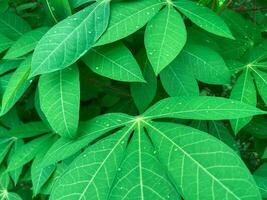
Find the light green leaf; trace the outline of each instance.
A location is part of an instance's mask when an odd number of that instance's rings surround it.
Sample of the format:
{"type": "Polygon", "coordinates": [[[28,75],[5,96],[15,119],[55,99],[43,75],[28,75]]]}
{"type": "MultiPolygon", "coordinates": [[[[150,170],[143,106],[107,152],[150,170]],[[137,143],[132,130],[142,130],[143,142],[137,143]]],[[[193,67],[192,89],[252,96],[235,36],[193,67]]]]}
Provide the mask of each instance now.
{"type": "MultiPolygon", "coordinates": [[[[247,68],[245,70],[240,76],[235,84],[231,93],[231,94],[230,98],[238,100],[241,102],[252,105],[252,106],[256,106],[257,100],[257,95],[255,86],[253,80],[251,76],[250,70],[251,69],[247,68]]],[[[240,130],[241,129],[251,121],[252,117],[248,117],[250,118],[242,118],[230,121],[233,130],[236,135],[240,130]]]]}
{"type": "Polygon", "coordinates": [[[187,0],[179,0],[172,3],[177,7],[177,9],[190,19],[191,21],[203,29],[214,34],[228,38],[233,39],[235,39],[234,38],[230,30],[223,20],[223,19],[218,16],[218,15],[208,8],[194,2],[187,0]]]}
{"type": "Polygon", "coordinates": [[[199,45],[192,44],[188,44],[184,49],[179,55],[179,59],[183,60],[183,64],[188,66],[192,72],[193,71],[194,71],[196,78],[201,81],[205,83],[212,84],[229,84],[230,80],[230,75],[231,75],[223,59],[218,53],[211,49],[207,47],[199,45]]]}
{"type": "Polygon", "coordinates": [[[14,142],[14,138],[2,137],[0,139],[0,146],[1,150],[0,155],[0,164],[2,163],[9,151],[11,147],[14,142]]]}
{"type": "Polygon", "coordinates": [[[1,53],[9,48],[13,43],[14,42],[7,37],[1,34],[0,35],[0,53],[1,53]]]}
{"type": "Polygon", "coordinates": [[[3,194],[3,193],[0,194],[1,200],[24,200],[17,194],[12,192],[8,192],[7,190],[7,192],[3,194]]]}
{"type": "Polygon", "coordinates": [[[95,3],[88,7],[82,10],[68,18],[62,21],[57,24],[46,33],[39,42],[37,46],[33,55],[32,68],[31,72],[31,76],[55,71],[66,68],[72,64],[76,61],[90,49],[99,38],[105,30],[107,26],[109,18],[109,2],[101,2],[99,3],[95,3]]]}
{"type": "Polygon", "coordinates": [[[31,56],[29,56],[21,63],[19,67],[12,75],[9,81],[6,89],[3,95],[2,103],[1,114],[2,115],[6,114],[15,104],[21,97],[31,84],[32,80],[28,78],[30,72],[31,66],[31,56]]]}
{"type": "Polygon", "coordinates": [[[31,122],[23,124],[22,124],[11,129],[3,133],[0,133],[0,136],[20,138],[28,138],[38,136],[42,134],[47,133],[51,131],[49,127],[47,127],[44,123],[40,121],[41,122],[31,122]]]}
{"type": "Polygon", "coordinates": [[[70,4],[72,8],[77,8],[82,5],[90,2],[93,2],[95,0],[69,0],[70,4]]]}
{"type": "Polygon", "coordinates": [[[178,118],[185,119],[208,120],[216,120],[233,119],[252,116],[262,114],[266,114],[266,112],[260,110],[255,107],[241,102],[220,97],[198,96],[200,97],[194,96],[189,97],[172,97],[164,99],[160,101],[147,110],[144,114],[144,118],[178,118]]]}
{"type": "Polygon", "coordinates": [[[83,153],[70,165],[68,169],[58,180],[55,184],[52,191],[50,198],[52,200],[56,200],[60,198],[62,200],[95,199],[107,199],[114,179],[117,173],[117,169],[119,165],[122,160],[124,151],[127,143],[128,138],[135,124],[134,124],[129,127],[126,127],[103,140],[97,143],[90,147],[83,153]]]}
{"type": "Polygon", "coordinates": [[[129,124],[133,122],[134,118],[129,116],[125,114],[115,113],[102,115],[83,123],[79,124],[78,135],[79,137],[74,140],[72,140],[65,138],[61,138],[56,142],[52,146],[44,157],[42,164],[43,166],[47,166],[53,164],[70,156],[76,153],[90,143],[104,134],[117,128],[119,128],[129,124]]]}
{"type": "Polygon", "coordinates": [[[76,136],[79,118],[80,96],[80,91],[79,72],[77,66],[73,65],[72,67],[68,68],[55,72],[47,74],[43,74],[40,78],[38,86],[39,91],[40,105],[43,112],[54,131],[62,136],[70,138],[74,138],[76,136]]]}
{"type": "Polygon", "coordinates": [[[126,155],[123,161],[118,169],[118,173],[115,181],[109,196],[109,200],[126,199],[124,200],[141,199],[145,199],[149,200],[156,199],[166,199],[179,200],[180,198],[175,189],[166,175],[159,161],[156,157],[154,149],[143,128],[141,129],[139,124],[136,131],[131,139],[130,143],[127,147],[126,155]]]}
{"type": "Polygon", "coordinates": [[[163,86],[166,92],[171,96],[194,96],[194,95],[198,96],[199,94],[199,90],[197,81],[195,79],[193,71],[188,67],[188,63],[181,57],[179,56],[174,59],[174,60],[171,64],[166,67],[160,74],[160,79],[163,86]]]}
{"type": "Polygon", "coordinates": [[[152,66],[154,70],[155,74],[159,74],[159,72],[167,66],[180,52],[184,46],[186,41],[186,29],[182,18],[178,12],[171,6],[167,6],[156,15],[148,24],[146,28],[145,35],[145,45],[147,52],[148,57],[152,66]]]}
{"type": "Polygon", "coordinates": [[[83,58],[83,60],[88,67],[98,74],[112,79],[121,81],[138,82],[144,82],[142,74],[138,64],[133,56],[126,46],[122,43],[117,43],[108,45],[91,49],[83,58]]]}
{"type": "Polygon", "coordinates": [[[261,197],[254,180],[249,171],[244,164],[241,159],[237,156],[235,152],[226,145],[213,137],[198,130],[182,125],[167,123],[146,123],[150,137],[158,152],[158,156],[161,162],[169,172],[176,185],[183,195],[184,199],[194,199],[217,200],[227,199],[238,200],[260,200],[261,197]]]}
{"type": "Polygon", "coordinates": [[[13,59],[24,55],[30,52],[34,49],[41,37],[50,29],[46,27],[42,27],[28,32],[21,36],[11,47],[7,52],[4,57],[4,59],[13,59]]]}
{"type": "Polygon", "coordinates": [[[20,149],[20,150],[15,153],[10,160],[8,167],[8,169],[7,169],[9,172],[14,170],[22,166],[30,161],[35,157],[39,150],[45,146],[47,142],[51,141],[51,135],[45,135],[41,137],[39,137],[27,143],[23,146],[20,149]]]}
{"type": "Polygon", "coordinates": [[[147,83],[130,83],[131,95],[135,104],[137,107],[140,113],[144,112],[145,110],[150,104],[153,100],[156,95],[157,87],[157,79],[149,62],[147,57],[146,56],[144,48],[137,56],[137,60],[142,67],[143,71],[144,78],[146,82],[147,83]]]}
{"type": "Polygon", "coordinates": [[[102,45],[116,41],[121,39],[135,32],[144,26],[159,10],[163,7],[164,3],[158,0],[139,0],[137,1],[122,2],[112,3],[111,6],[111,11],[110,22],[108,27],[106,31],[96,44],[96,46],[102,45]]]}
{"type": "Polygon", "coordinates": [[[31,29],[27,22],[26,21],[15,14],[11,12],[6,12],[4,13],[0,13],[0,33],[1,33],[9,38],[13,40],[17,40],[20,37],[25,33],[31,30],[31,29]]]}
{"type": "Polygon", "coordinates": [[[251,68],[253,71],[253,73],[255,80],[258,91],[265,104],[267,104],[267,92],[266,94],[267,88],[267,73],[266,73],[262,71],[251,68]]]}

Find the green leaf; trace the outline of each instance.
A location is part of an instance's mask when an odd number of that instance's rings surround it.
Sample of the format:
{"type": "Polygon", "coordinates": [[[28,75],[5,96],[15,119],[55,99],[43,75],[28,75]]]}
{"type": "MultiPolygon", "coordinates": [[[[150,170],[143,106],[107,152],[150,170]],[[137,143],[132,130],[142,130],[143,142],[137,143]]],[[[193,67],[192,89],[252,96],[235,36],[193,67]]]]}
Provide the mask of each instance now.
{"type": "Polygon", "coordinates": [[[234,38],[231,32],[228,27],[222,19],[215,13],[211,10],[206,7],[200,5],[195,2],[194,2],[187,0],[179,0],[172,3],[177,7],[177,9],[180,11],[194,23],[203,29],[214,34],[228,38],[233,39],[235,39],[234,38]]]}
{"type": "Polygon", "coordinates": [[[143,71],[144,78],[146,82],[147,83],[130,83],[131,95],[135,104],[137,107],[140,113],[144,112],[145,110],[150,104],[153,100],[156,95],[157,87],[157,79],[149,62],[147,56],[146,58],[145,50],[142,50],[137,56],[137,60],[142,67],[143,71]]]}
{"type": "Polygon", "coordinates": [[[54,131],[62,136],[70,138],[74,138],[76,136],[79,118],[80,95],[80,91],[79,72],[77,66],[73,65],[72,67],[52,73],[41,75],[38,86],[39,91],[40,105],[43,112],[54,131]]]}
{"type": "Polygon", "coordinates": [[[79,137],[74,140],[72,140],[65,138],[61,138],[55,142],[44,157],[42,164],[43,166],[47,166],[53,164],[70,156],[76,153],[90,143],[104,134],[117,128],[119,128],[129,124],[133,122],[134,118],[129,116],[125,114],[115,113],[101,115],[97,117],[79,125],[78,134],[79,137]]]}
{"type": "MultiPolygon", "coordinates": [[[[257,100],[257,95],[255,86],[249,68],[246,68],[245,70],[238,79],[233,88],[230,98],[238,100],[241,102],[255,106],[256,106],[257,100]]],[[[237,134],[240,130],[241,129],[251,121],[252,117],[248,117],[250,118],[242,118],[234,120],[231,120],[230,122],[235,134],[237,134]]]]}
{"type": "Polygon", "coordinates": [[[10,47],[13,43],[13,41],[9,39],[9,38],[1,34],[0,35],[0,53],[1,53],[9,48],[10,48],[10,47]]]}
{"type": "Polygon", "coordinates": [[[90,49],[99,38],[105,30],[107,26],[109,18],[109,3],[105,2],[95,3],[88,7],[82,10],[68,18],[62,21],[57,24],[46,33],[39,42],[37,46],[33,55],[32,68],[31,72],[31,76],[55,71],[66,68],[75,62],[90,49]]]}
{"type": "Polygon", "coordinates": [[[165,68],[180,52],[184,46],[186,41],[186,29],[182,18],[178,12],[171,6],[167,6],[156,15],[148,24],[146,28],[145,35],[145,45],[147,52],[149,60],[154,70],[155,74],[159,74],[159,72],[165,68]]]}
{"type": "Polygon", "coordinates": [[[93,2],[95,0],[69,0],[70,4],[72,8],[77,8],[82,5],[90,2],[93,2]]]}
{"type": "Polygon", "coordinates": [[[250,173],[240,158],[228,146],[216,139],[198,130],[186,126],[168,123],[146,123],[148,131],[153,143],[157,147],[158,156],[161,162],[168,170],[177,187],[181,189],[184,199],[203,199],[207,200],[236,199],[259,200],[261,199],[260,194],[250,173]]]}
{"type": "Polygon", "coordinates": [[[43,159],[43,157],[46,153],[50,146],[51,146],[52,142],[51,143],[50,145],[49,143],[41,149],[40,150],[33,161],[31,168],[31,177],[33,188],[33,193],[35,197],[38,193],[39,193],[41,188],[46,182],[52,174],[54,171],[56,167],[56,165],[51,165],[44,167],[41,166],[41,162],[43,159]]]}
{"type": "Polygon", "coordinates": [[[28,78],[30,72],[31,66],[31,56],[29,56],[21,63],[19,67],[12,75],[9,81],[6,89],[3,95],[2,103],[1,114],[2,115],[6,114],[14,105],[21,97],[31,84],[32,80],[28,78]]]}
{"type": "Polygon", "coordinates": [[[117,172],[117,168],[122,160],[124,151],[125,150],[128,138],[135,124],[134,124],[129,127],[126,127],[103,140],[97,143],[90,147],[83,153],[70,165],[68,169],[58,180],[55,184],[50,197],[51,200],[62,199],[70,200],[85,199],[107,199],[111,185],[115,177],[117,172]]]}
{"type": "Polygon", "coordinates": [[[30,52],[34,49],[41,37],[50,29],[46,27],[42,27],[28,32],[21,36],[11,47],[7,52],[4,57],[4,59],[13,59],[24,55],[30,52]]]}
{"type": "Polygon", "coordinates": [[[23,146],[21,147],[19,151],[14,154],[10,160],[8,167],[8,169],[7,169],[9,172],[21,167],[25,164],[32,160],[36,155],[40,149],[44,146],[50,141],[51,141],[51,135],[45,135],[41,137],[39,137],[27,143],[23,146]]]}
{"type": "Polygon", "coordinates": [[[258,91],[265,104],[267,104],[267,96],[266,92],[267,88],[267,73],[264,72],[259,70],[254,70],[256,69],[251,68],[253,71],[253,73],[255,80],[258,91]]]}
{"type": "Polygon", "coordinates": [[[122,43],[116,43],[114,44],[108,45],[91,49],[83,58],[83,60],[88,67],[93,71],[98,74],[115,80],[133,82],[144,82],[144,80],[139,66],[135,59],[131,53],[126,46],[122,43]]]}
{"type": "Polygon", "coordinates": [[[267,139],[267,121],[265,117],[263,116],[261,117],[255,117],[243,130],[251,135],[256,137],[257,138],[263,139],[267,139]]]}
{"type": "Polygon", "coordinates": [[[266,183],[267,175],[267,163],[263,163],[253,174],[253,176],[261,193],[262,198],[267,198],[267,181],[266,183]]]}
{"type": "Polygon", "coordinates": [[[0,133],[0,136],[10,137],[14,137],[20,139],[24,138],[28,138],[38,136],[42,134],[47,133],[51,131],[49,127],[48,127],[41,121],[37,122],[31,122],[19,125],[3,133],[0,133]]]}
{"type": "Polygon", "coordinates": [[[0,146],[1,150],[0,155],[0,164],[2,163],[9,151],[11,147],[14,142],[14,138],[5,138],[1,137],[0,140],[0,146]]]}
{"type": "Polygon", "coordinates": [[[204,46],[192,44],[188,44],[184,49],[178,57],[182,60],[184,65],[187,65],[190,70],[194,72],[197,79],[205,83],[212,84],[229,84],[230,80],[230,75],[231,75],[222,57],[216,52],[214,50],[204,46]]]}
{"type": "Polygon", "coordinates": [[[0,195],[1,199],[6,200],[23,200],[18,194],[11,192],[6,191],[6,193],[1,193],[0,195]]]}
{"type": "Polygon", "coordinates": [[[140,29],[163,7],[164,3],[157,0],[138,0],[140,1],[119,2],[111,4],[111,11],[110,22],[108,27],[106,31],[96,44],[96,46],[102,45],[116,41],[126,37],[140,29]]]}
{"type": "Polygon", "coordinates": [[[115,181],[109,196],[109,200],[125,199],[130,200],[134,198],[139,199],[168,199],[179,200],[180,198],[170,181],[165,173],[161,164],[157,158],[153,147],[143,128],[141,129],[139,124],[137,129],[134,134],[127,148],[125,157],[123,161],[118,169],[118,173],[115,181]]]}
{"type": "Polygon", "coordinates": [[[0,75],[2,75],[14,69],[15,69],[20,66],[21,63],[23,59],[19,59],[17,60],[0,60],[0,75]]]}
{"type": "Polygon", "coordinates": [[[26,21],[15,14],[11,12],[6,12],[4,13],[0,13],[0,33],[1,33],[9,38],[13,40],[17,40],[20,37],[25,33],[31,30],[31,29],[27,22],[26,21]]]}
{"type": "Polygon", "coordinates": [[[266,112],[260,110],[255,107],[241,102],[220,97],[216,97],[202,96],[199,97],[195,96],[189,97],[172,97],[164,99],[160,101],[147,110],[144,114],[144,118],[179,118],[184,119],[207,120],[216,120],[233,119],[252,116],[262,114],[266,114],[266,112]]]}
{"type": "Polygon", "coordinates": [[[44,8],[47,14],[51,19],[54,23],[57,23],[61,20],[67,17],[72,14],[70,6],[68,1],[62,0],[40,0],[43,2],[44,8]]]}
{"type": "Polygon", "coordinates": [[[199,94],[199,90],[197,81],[195,79],[193,71],[188,67],[188,63],[181,57],[179,56],[174,59],[174,60],[171,64],[166,67],[160,74],[160,79],[163,86],[166,92],[171,96],[198,96],[199,94]]]}

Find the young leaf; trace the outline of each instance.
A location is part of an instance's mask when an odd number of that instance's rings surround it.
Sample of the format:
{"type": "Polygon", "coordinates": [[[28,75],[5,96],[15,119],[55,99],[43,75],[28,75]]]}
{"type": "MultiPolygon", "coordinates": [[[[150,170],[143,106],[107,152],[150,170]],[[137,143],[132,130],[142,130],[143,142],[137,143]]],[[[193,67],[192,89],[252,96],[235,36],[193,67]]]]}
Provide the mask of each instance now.
{"type": "Polygon", "coordinates": [[[43,112],[54,131],[62,136],[70,138],[74,138],[76,136],[79,118],[80,92],[79,72],[77,66],[73,65],[72,67],[66,69],[51,73],[47,74],[43,74],[40,78],[38,86],[39,91],[40,105],[43,112]]]}
{"type": "Polygon", "coordinates": [[[168,170],[177,187],[181,189],[184,199],[202,199],[209,200],[236,199],[259,200],[262,198],[261,197],[252,176],[240,158],[228,146],[216,139],[198,130],[186,126],[168,123],[145,123],[153,143],[156,147],[160,161],[168,170]]]}
{"type": "Polygon", "coordinates": [[[233,119],[252,116],[254,115],[265,114],[266,112],[260,110],[253,106],[234,100],[219,97],[199,96],[201,97],[195,96],[189,97],[171,97],[160,101],[147,110],[144,114],[144,118],[178,118],[185,119],[208,120],[216,120],[233,119]]]}
{"type": "Polygon", "coordinates": [[[69,66],[79,59],[86,51],[90,49],[99,38],[105,30],[107,26],[109,18],[109,2],[104,1],[99,3],[95,3],[88,7],[82,10],[68,18],[62,21],[57,24],[46,33],[39,42],[37,46],[33,55],[32,65],[31,76],[47,73],[63,69],[69,66]]]}
{"type": "Polygon", "coordinates": [[[90,147],[83,153],[70,165],[68,169],[58,180],[55,184],[50,197],[51,200],[55,200],[59,198],[63,200],[69,200],[86,199],[90,198],[95,199],[107,199],[111,185],[115,177],[117,172],[117,168],[122,160],[124,151],[125,150],[128,138],[135,124],[134,124],[129,127],[126,127],[103,140],[90,147]]]}
{"type": "Polygon", "coordinates": [[[146,28],[145,35],[145,45],[147,52],[148,57],[151,64],[156,75],[169,64],[170,64],[173,59],[178,55],[184,46],[186,41],[186,29],[182,18],[178,12],[171,6],[167,6],[156,15],[148,24],[146,28]]]}
{"type": "Polygon", "coordinates": [[[133,82],[144,82],[144,80],[139,66],[135,59],[131,53],[126,46],[122,43],[116,43],[110,45],[94,48],[89,51],[83,58],[83,60],[88,67],[93,71],[98,74],[115,80],[133,82]]]}
{"type": "Polygon", "coordinates": [[[26,21],[15,14],[11,12],[6,12],[4,13],[0,13],[0,33],[1,33],[9,38],[13,40],[17,40],[20,37],[25,33],[31,30],[31,29],[27,22],[26,21]]]}
{"type": "Polygon", "coordinates": [[[4,59],[13,59],[24,55],[30,52],[34,49],[41,37],[50,29],[46,27],[42,27],[28,32],[21,36],[11,47],[7,52],[4,57],[4,59]]]}
{"type": "Polygon", "coordinates": [[[205,83],[212,84],[229,84],[230,80],[230,75],[231,75],[223,59],[218,53],[211,49],[207,47],[199,45],[192,44],[188,44],[184,49],[178,57],[182,60],[184,65],[187,65],[190,70],[194,72],[197,79],[205,83]]]}
{"type": "Polygon", "coordinates": [[[163,86],[166,92],[171,96],[194,96],[194,95],[198,96],[199,94],[199,90],[197,81],[195,79],[193,71],[188,67],[188,63],[183,61],[182,57],[178,56],[174,60],[171,64],[166,67],[160,74],[160,79],[163,86]]]}
{"type": "Polygon", "coordinates": [[[119,40],[135,32],[144,26],[162,7],[164,3],[157,0],[138,0],[140,1],[119,2],[111,4],[111,13],[109,26],[103,35],[96,44],[95,46],[99,46],[119,40]]]}
{"type": "Polygon", "coordinates": [[[104,134],[117,128],[124,127],[122,126],[128,125],[133,122],[134,118],[129,116],[125,114],[115,113],[101,115],[97,117],[79,125],[78,134],[79,137],[74,140],[72,140],[65,138],[61,138],[55,142],[45,155],[43,159],[42,165],[47,166],[53,164],[66,158],[76,153],[90,143],[104,134]]]}
{"type": "Polygon", "coordinates": [[[177,9],[190,19],[191,21],[203,29],[214,34],[228,38],[233,39],[235,39],[234,38],[231,32],[225,22],[211,10],[206,7],[202,6],[201,5],[196,3],[189,0],[179,0],[172,3],[177,7],[177,9]]]}
{"type": "MultiPolygon", "coordinates": [[[[238,79],[234,86],[234,87],[231,93],[231,98],[232,98],[251,105],[256,106],[257,98],[256,89],[253,80],[251,76],[250,69],[248,68],[246,68],[244,72],[242,74],[238,79]]],[[[252,118],[253,117],[248,117],[250,118],[242,118],[234,120],[231,120],[230,122],[235,134],[237,134],[241,128],[242,128],[249,123],[252,118]]]]}
{"type": "Polygon", "coordinates": [[[1,53],[9,48],[13,43],[14,42],[7,37],[1,34],[0,35],[0,53],[1,53]]]}
{"type": "Polygon", "coordinates": [[[156,95],[157,85],[157,79],[149,62],[147,56],[146,58],[145,50],[142,50],[137,56],[138,61],[143,70],[144,80],[145,78],[146,83],[132,83],[130,84],[131,94],[135,104],[137,107],[140,113],[144,112],[145,110],[150,104],[156,95]]]}
{"type": "Polygon", "coordinates": [[[180,198],[175,189],[166,175],[163,170],[161,164],[156,157],[154,149],[143,128],[141,130],[140,123],[132,138],[129,145],[127,147],[126,155],[123,161],[119,167],[117,176],[109,196],[109,200],[125,199],[129,200],[134,198],[139,199],[168,199],[179,200],[180,198]]]}
{"type": "Polygon", "coordinates": [[[2,115],[6,114],[14,105],[21,97],[30,85],[32,81],[31,79],[28,79],[31,67],[31,56],[29,56],[21,63],[19,67],[12,75],[9,81],[6,89],[3,95],[2,103],[1,114],[2,115]]]}

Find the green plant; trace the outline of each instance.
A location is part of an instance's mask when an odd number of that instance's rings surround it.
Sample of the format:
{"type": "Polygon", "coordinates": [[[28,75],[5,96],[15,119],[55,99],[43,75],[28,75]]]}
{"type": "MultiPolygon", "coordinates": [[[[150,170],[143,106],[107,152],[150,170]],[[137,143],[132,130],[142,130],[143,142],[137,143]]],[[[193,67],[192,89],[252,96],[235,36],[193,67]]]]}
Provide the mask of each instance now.
{"type": "Polygon", "coordinates": [[[267,77],[266,14],[265,10],[266,2],[201,0],[199,2],[188,0],[42,0],[35,1],[19,0],[1,0],[0,5],[0,92],[1,96],[0,139],[0,198],[13,200],[24,199],[79,200],[110,199],[114,200],[129,199],[149,200],[153,199],[190,200],[255,200],[267,198],[266,127],[267,77]]]}

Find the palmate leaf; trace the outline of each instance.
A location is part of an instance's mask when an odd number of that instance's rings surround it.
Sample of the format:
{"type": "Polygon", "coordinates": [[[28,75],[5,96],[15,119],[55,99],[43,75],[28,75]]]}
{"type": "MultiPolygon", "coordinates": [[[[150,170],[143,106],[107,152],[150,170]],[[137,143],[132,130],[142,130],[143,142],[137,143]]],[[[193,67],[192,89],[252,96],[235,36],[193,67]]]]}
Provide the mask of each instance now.
{"type": "Polygon", "coordinates": [[[195,2],[193,2],[189,0],[180,0],[178,1],[174,1],[173,3],[177,8],[177,9],[190,19],[192,22],[199,26],[203,29],[214,34],[228,38],[233,39],[234,39],[231,32],[225,22],[211,10],[206,7],[200,5],[195,2]]]}
{"type": "Polygon", "coordinates": [[[2,34],[0,34],[0,53],[1,53],[10,47],[13,43],[14,42],[7,37],[2,34]]]}
{"type": "Polygon", "coordinates": [[[178,55],[184,46],[186,41],[186,29],[182,18],[178,12],[173,7],[169,5],[159,12],[148,24],[146,28],[145,35],[145,45],[147,52],[148,57],[156,75],[169,64],[170,64],[173,59],[178,55]]]}
{"type": "MultiPolygon", "coordinates": [[[[256,106],[257,98],[256,89],[252,78],[251,73],[249,68],[246,68],[244,72],[242,74],[238,79],[234,86],[234,87],[231,93],[231,98],[232,98],[251,105],[256,106]]],[[[235,134],[237,134],[241,128],[242,128],[249,123],[252,118],[253,117],[248,117],[250,118],[243,118],[235,120],[231,120],[230,122],[235,134]]]]}
{"type": "Polygon", "coordinates": [[[254,200],[260,200],[261,197],[254,181],[246,167],[237,155],[229,147],[210,136],[199,131],[186,126],[167,123],[146,123],[150,137],[158,152],[159,158],[171,175],[177,187],[181,189],[182,196],[186,199],[192,199],[219,200],[223,199],[254,200]]]}
{"type": "Polygon", "coordinates": [[[169,180],[156,156],[156,152],[154,149],[143,128],[141,128],[139,123],[136,131],[127,148],[125,157],[119,168],[117,176],[112,189],[110,192],[109,198],[110,200],[125,199],[131,200],[133,197],[137,199],[166,199],[179,200],[180,197],[176,190],[169,180]]]}
{"type": "Polygon", "coordinates": [[[11,47],[7,52],[4,57],[4,59],[13,59],[24,55],[30,52],[34,49],[41,37],[50,29],[46,27],[42,27],[28,32],[21,36],[11,47]]]}
{"type": "Polygon", "coordinates": [[[59,71],[47,74],[43,74],[40,79],[38,84],[40,103],[41,109],[46,118],[54,131],[62,136],[70,138],[74,138],[76,136],[79,118],[80,92],[79,72],[77,67],[78,66],[74,65],[69,68],[64,69],[59,71]]]}
{"type": "Polygon", "coordinates": [[[126,46],[122,43],[114,43],[112,44],[101,47],[97,47],[90,50],[82,59],[89,68],[93,71],[98,74],[115,80],[133,82],[144,82],[144,80],[139,66],[137,62],[131,53],[126,46]]]}
{"type": "Polygon", "coordinates": [[[39,42],[37,46],[33,55],[32,65],[31,76],[55,71],[66,68],[72,64],[76,61],[90,49],[99,38],[105,30],[108,24],[109,18],[109,2],[105,1],[97,2],[89,6],[68,18],[60,22],[50,29],[39,42]]]}
{"type": "Polygon", "coordinates": [[[53,164],[70,156],[76,153],[83,148],[102,135],[117,128],[120,128],[133,122],[134,118],[125,114],[115,113],[107,114],[99,116],[90,120],[85,123],[81,123],[78,130],[78,135],[79,137],[74,140],[69,139],[65,138],[61,138],[55,142],[45,155],[42,162],[43,166],[47,166],[48,165],[53,164]]]}
{"type": "Polygon", "coordinates": [[[69,168],[58,180],[56,185],[53,189],[50,198],[52,200],[60,199],[73,200],[79,200],[86,199],[89,197],[92,199],[106,199],[108,196],[113,181],[115,177],[120,163],[123,157],[124,152],[127,142],[129,136],[135,124],[134,124],[129,127],[126,127],[120,131],[116,132],[114,135],[110,136],[94,145],[90,147],[73,162],[69,168]]]}
{"type": "Polygon", "coordinates": [[[96,44],[95,46],[99,46],[119,40],[135,32],[144,26],[163,6],[165,3],[158,0],[140,0],[138,1],[120,2],[111,4],[111,13],[109,26],[105,32],[96,44]]]}
{"type": "Polygon", "coordinates": [[[254,77],[255,79],[256,85],[259,93],[263,100],[266,105],[267,103],[267,96],[266,92],[267,86],[267,73],[260,70],[257,70],[252,68],[254,77]]]}
{"type": "Polygon", "coordinates": [[[267,176],[267,163],[263,163],[253,174],[253,176],[261,193],[262,197],[263,198],[267,198],[267,184],[266,180],[267,176]]]}
{"type": "MultiPolygon", "coordinates": [[[[90,136],[98,135],[98,139],[86,149],[83,153],[78,156],[53,186],[51,199],[95,199],[132,199],[137,197],[144,200],[153,198],[160,199],[179,199],[178,193],[186,199],[212,200],[217,199],[260,200],[260,194],[250,173],[237,154],[226,145],[213,137],[198,130],[178,124],[163,122],[152,122],[151,119],[157,119],[163,117],[157,113],[162,113],[162,109],[168,106],[173,106],[167,117],[177,117],[177,113],[191,113],[194,106],[196,113],[203,109],[203,105],[198,105],[200,110],[196,107],[196,103],[188,102],[188,98],[177,97],[165,99],[155,105],[141,116],[134,118],[123,116],[126,120],[121,124],[120,114],[109,114],[105,117],[98,116],[83,127],[84,134],[90,136]],[[111,132],[107,136],[107,131],[116,130],[121,130],[111,132]],[[175,103],[184,105],[179,108],[175,103]],[[147,135],[144,129],[148,131],[149,139],[147,135]],[[146,114],[152,114],[151,118],[146,114]],[[126,149],[127,140],[129,143],[126,149]],[[129,137],[133,131],[133,136],[129,137]],[[168,172],[168,177],[164,174],[168,172]],[[99,124],[95,123],[100,120],[99,124]]],[[[213,112],[207,116],[197,114],[198,118],[221,119],[228,119],[254,115],[266,113],[251,106],[235,101],[214,97],[195,97],[194,101],[208,103],[206,99],[222,106],[221,109],[212,108],[213,112]],[[237,116],[236,109],[241,110],[237,116]],[[217,114],[228,113],[224,116],[217,114]]],[[[74,147],[72,143],[68,148],[74,147]]]]}

